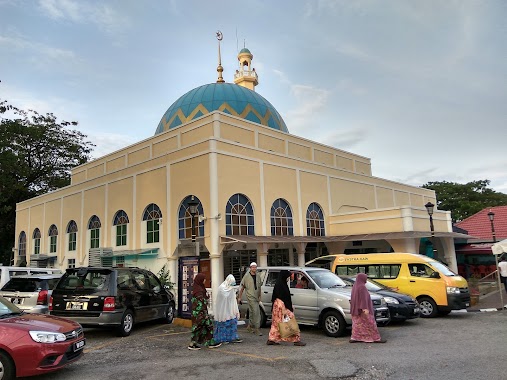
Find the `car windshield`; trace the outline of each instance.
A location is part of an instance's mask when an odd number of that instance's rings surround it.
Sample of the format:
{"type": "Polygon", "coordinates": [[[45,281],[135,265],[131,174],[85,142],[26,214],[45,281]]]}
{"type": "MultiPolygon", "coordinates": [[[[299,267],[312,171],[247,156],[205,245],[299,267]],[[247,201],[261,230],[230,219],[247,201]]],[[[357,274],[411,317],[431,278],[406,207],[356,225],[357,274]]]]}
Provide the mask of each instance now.
{"type": "Polygon", "coordinates": [[[0,297],[0,318],[5,318],[14,315],[18,315],[23,313],[20,309],[6,299],[2,297],[0,297]]]}
{"type": "Polygon", "coordinates": [[[7,282],[2,289],[4,291],[9,291],[30,292],[35,292],[41,288],[41,281],[37,279],[17,278],[14,277],[7,282]]]}
{"type": "Polygon", "coordinates": [[[333,273],[327,270],[309,270],[306,272],[320,288],[329,288],[342,287],[346,287],[346,283],[343,280],[333,273]]]}
{"type": "Polygon", "coordinates": [[[445,265],[439,262],[435,261],[431,261],[429,264],[443,275],[448,276],[455,276],[458,275],[445,265]]]}
{"type": "Polygon", "coordinates": [[[90,293],[103,292],[108,290],[112,271],[108,269],[97,269],[78,268],[74,269],[68,270],[66,272],[58,283],[56,289],[63,290],[71,290],[86,291],[90,293]]]}

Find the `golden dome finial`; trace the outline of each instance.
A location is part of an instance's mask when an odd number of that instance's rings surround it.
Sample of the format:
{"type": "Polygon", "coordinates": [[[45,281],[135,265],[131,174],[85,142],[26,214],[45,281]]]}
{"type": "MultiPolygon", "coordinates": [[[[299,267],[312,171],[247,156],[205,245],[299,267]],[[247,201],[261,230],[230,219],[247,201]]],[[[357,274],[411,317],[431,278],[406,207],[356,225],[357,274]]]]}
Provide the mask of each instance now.
{"type": "Polygon", "coordinates": [[[225,82],[222,75],[223,69],[221,62],[220,42],[223,38],[223,34],[218,30],[216,33],[216,37],[218,41],[218,64],[217,68],[218,76],[217,83],[223,83],[225,82]]]}

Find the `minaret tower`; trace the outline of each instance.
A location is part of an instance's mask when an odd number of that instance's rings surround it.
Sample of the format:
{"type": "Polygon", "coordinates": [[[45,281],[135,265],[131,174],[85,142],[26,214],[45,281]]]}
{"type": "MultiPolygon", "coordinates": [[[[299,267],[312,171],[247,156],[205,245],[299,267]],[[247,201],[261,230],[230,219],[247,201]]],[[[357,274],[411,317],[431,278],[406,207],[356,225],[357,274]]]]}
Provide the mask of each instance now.
{"type": "Polygon", "coordinates": [[[258,77],[254,67],[252,69],[251,63],[253,56],[249,50],[245,46],[238,54],[239,68],[236,72],[234,76],[234,83],[241,86],[245,87],[251,90],[255,91],[255,88],[258,84],[258,77]]]}

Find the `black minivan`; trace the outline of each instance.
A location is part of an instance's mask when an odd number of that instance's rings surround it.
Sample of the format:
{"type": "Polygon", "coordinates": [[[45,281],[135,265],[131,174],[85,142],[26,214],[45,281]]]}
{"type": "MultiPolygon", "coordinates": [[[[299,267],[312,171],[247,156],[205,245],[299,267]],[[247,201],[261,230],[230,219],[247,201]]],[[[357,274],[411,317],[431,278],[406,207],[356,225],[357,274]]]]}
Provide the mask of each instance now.
{"type": "Polygon", "coordinates": [[[172,323],[174,317],[175,305],[174,295],[163,286],[157,276],[148,270],[139,268],[101,267],[80,267],[68,269],[58,282],[53,291],[49,306],[50,314],[74,320],[84,326],[103,327],[114,327],[119,336],[129,336],[135,323],[154,320],[162,320],[168,323],[172,323]]]}

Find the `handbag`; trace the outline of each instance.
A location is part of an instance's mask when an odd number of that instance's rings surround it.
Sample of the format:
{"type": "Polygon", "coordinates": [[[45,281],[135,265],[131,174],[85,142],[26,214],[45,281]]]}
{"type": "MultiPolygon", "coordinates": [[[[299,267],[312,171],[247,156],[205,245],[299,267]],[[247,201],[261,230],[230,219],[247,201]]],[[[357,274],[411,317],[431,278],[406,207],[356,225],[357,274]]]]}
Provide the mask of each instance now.
{"type": "Polygon", "coordinates": [[[300,331],[298,324],[295,318],[295,317],[290,319],[286,317],[283,321],[278,323],[278,326],[281,338],[287,338],[295,335],[299,333],[300,331]]]}

